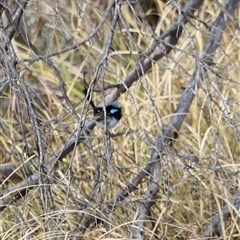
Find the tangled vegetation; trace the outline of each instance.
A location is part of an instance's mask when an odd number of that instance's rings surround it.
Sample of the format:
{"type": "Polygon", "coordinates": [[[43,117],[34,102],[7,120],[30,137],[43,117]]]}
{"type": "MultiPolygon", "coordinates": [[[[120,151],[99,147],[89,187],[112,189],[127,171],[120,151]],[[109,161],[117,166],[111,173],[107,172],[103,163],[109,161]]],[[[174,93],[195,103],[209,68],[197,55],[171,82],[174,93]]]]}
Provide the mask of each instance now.
{"type": "Polygon", "coordinates": [[[141,0],[137,1],[99,0],[61,0],[57,1],[35,0],[3,0],[0,4],[0,40],[0,130],[0,239],[167,239],[239,239],[239,221],[240,193],[239,188],[240,122],[239,105],[240,93],[239,14],[239,0],[213,1],[194,0],[180,1],[141,0]],[[109,132],[97,127],[92,119],[93,112],[84,94],[86,85],[90,89],[91,99],[100,106],[104,106],[115,100],[122,106],[123,115],[118,125],[109,132]]]}

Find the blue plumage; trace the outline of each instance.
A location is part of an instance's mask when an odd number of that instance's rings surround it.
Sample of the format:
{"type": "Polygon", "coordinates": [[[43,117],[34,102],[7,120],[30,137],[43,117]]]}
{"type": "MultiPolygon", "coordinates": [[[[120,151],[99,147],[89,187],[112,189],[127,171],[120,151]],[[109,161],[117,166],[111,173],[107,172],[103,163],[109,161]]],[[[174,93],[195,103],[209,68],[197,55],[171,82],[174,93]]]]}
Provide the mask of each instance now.
{"type": "Polygon", "coordinates": [[[119,104],[115,102],[112,103],[105,107],[98,107],[94,109],[94,118],[96,121],[96,122],[100,127],[105,128],[105,124],[106,125],[106,129],[110,129],[116,126],[121,118],[122,117],[121,112],[121,108],[119,104]],[[106,114],[105,113],[106,110],[106,114]],[[106,115],[106,119],[105,118],[106,115]]]}
{"type": "Polygon", "coordinates": [[[88,93],[88,88],[85,88],[84,91],[85,96],[86,94],[87,99],[92,107],[94,111],[94,119],[99,126],[105,129],[110,129],[116,126],[121,118],[122,116],[121,112],[121,108],[119,104],[117,102],[113,102],[108,105],[105,107],[96,107],[92,100],[91,98],[90,100],[90,96],[88,93]]]}

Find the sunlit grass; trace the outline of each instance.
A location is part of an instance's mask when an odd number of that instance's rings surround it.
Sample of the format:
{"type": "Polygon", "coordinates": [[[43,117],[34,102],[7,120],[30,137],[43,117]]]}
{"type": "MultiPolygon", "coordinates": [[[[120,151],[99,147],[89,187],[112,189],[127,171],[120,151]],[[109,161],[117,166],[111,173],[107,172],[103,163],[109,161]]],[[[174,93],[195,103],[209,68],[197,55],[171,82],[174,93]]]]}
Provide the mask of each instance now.
{"type": "MultiPolygon", "coordinates": [[[[111,133],[126,132],[108,142],[102,129],[96,127],[90,137],[91,143],[94,148],[94,153],[81,144],[60,163],[56,172],[50,177],[51,193],[54,206],[40,206],[40,190],[33,189],[20,201],[15,202],[0,214],[0,239],[51,239],[55,236],[59,239],[70,239],[73,233],[77,231],[81,216],[85,220],[92,215],[104,219],[108,228],[102,224],[93,225],[86,232],[83,239],[127,239],[131,235],[139,204],[143,198],[148,184],[148,178],[137,187],[139,188],[114,209],[108,209],[105,213],[106,206],[144,167],[150,158],[152,145],[164,125],[168,123],[177,106],[183,90],[193,73],[196,56],[200,56],[207,38],[208,29],[200,22],[193,18],[192,25],[188,24],[177,45],[177,49],[156,63],[152,62],[152,69],[118,99],[124,114],[119,124],[111,133]],[[100,170],[100,178],[96,179],[96,168],[100,170]],[[97,189],[92,188],[97,179],[99,183],[97,189]]],[[[236,51],[239,47],[239,38],[233,25],[230,25],[223,36],[223,43],[217,51],[214,60],[214,65],[202,84],[202,89],[198,91],[189,113],[181,129],[179,137],[174,147],[177,152],[196,157],[203,166],[201,167],[190,160],[176,156],[164,157],[160,188],[156,204],[152,209],[152,223],[148,222],[146,232],[147,239],[154,239],[154,234],[169,239],[200,239],[205,228],[209,224],[211,217],[225,205],[238,188],[239,180],[228,173],[240,171],[238,162],[239,150],[238,130],[239,118],[239,55],[236,51]],[[216,172],[217,167],[223,171],[216,172]]],[[[75,130],[81,117],[91,117],[92,110],[87,111],[84,105],[83,84],[83,71],[86,71],[86,80],[89,84],[94,76],[96,67],[103,52],[104,44],[110,30],[107,18],[99,32],[83,45],[51,58],[64,80],[66,92],[80,117],[78,118],[72,114],[63,96],[58,79],[53,70],[40,60],[30,62],[36,56],[29,47],[16,39],[14,43],[18,58],[26,61],[20,66],[22,78],[33,92],[33,100],[40,123],[46,160],[56,155],[58,151],[75,130]]],[[[45,55],[57,52],[88,37],[94,27],[102,20],[104,9],[93,8],[85,2],[84,8],[86,12],[80,14],[75,8],[76,2],[71,0],[71,7],[59,4],[61,16],[57,16],[55,11],[48,6],[45,11],[36,12],[36,23],[31,30],[31,40],[45,55]],[[88,15],[89,12],[94,14],[91,19],[88,15]]],[[[100,89],[103,84],[120,84],[138,62],[140,53],[146,52],[154,40],[144,24],[139,26],[139,21],[129,8],[123,6],[122,15],[126,26],[117,27],[104,74],[98,80],[95,87],[100,89]]],[[[4,130],[0,137],[1,147],[0,155],[4,162],[21,162],[37,153],[34,134],[24,101],[16,90],[5,89],[6,99],[1,100],[4,130]],[[21,107],[18,111],[17,101],[21,107]],[[26,152],[26,142],[29,146],[26,152]]],[[[167,30],[176,18],[176,13],[170,5],[166,7],[158,1],[159,18],[156,33],[167,30]]],[[[217,5],[205,3],[196,16],[210,26],[220,11],[217,5]]],[[[231,239],[239,230],[235,219],[229,223],[224,239],[231,239]]],[[[93,99],[97,103],[102,101],[102,93],[94,93],[93,99]]],[[[6,191],[9,186],[5,183],[0,189],[6,191]]]]}

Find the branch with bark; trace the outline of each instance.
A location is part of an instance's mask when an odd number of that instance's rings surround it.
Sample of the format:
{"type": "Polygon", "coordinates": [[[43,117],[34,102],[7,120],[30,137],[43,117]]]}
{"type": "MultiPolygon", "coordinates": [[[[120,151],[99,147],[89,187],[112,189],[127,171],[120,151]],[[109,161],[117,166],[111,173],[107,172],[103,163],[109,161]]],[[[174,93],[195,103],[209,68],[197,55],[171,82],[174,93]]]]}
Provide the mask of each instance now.
{"type": "MultiPolygon", "coordinates": [[[[27,194],[29,190],[44,183],[48,177],[58,169],[58,164],[69,154],[75,151],[79,144],[83,144],[90,149],[92,149],[89,137],[95,126],[95,121],[91,119],[87,121],[80,121],[76,111],[65,90],[65,84],[59,71],[50,58],[76,48],[83,44],[96,35],[104,22],[100,23],[87,39],[81,41],[73,46],[62,49],[62,51],[45,56],[32,44],[25,33],[21,31],[19,25],[24,9],[27,7],[28,1],[20,1],[15,4],[14,11],[11,12],[6,0],[0,3],[0,9],[1,15],[5,14],[8,24],[4,27],[1,25],[2,42],[1,47],[2,56],[1,61],[20,83],[20,87],[25,94],[24,96],[35,135],[35,141],[38,147],[39,158],[35,163],[38,167],[38,171],[34,171],[25,166],[25,175],[27,179],[15,185],[2,194],[0,198],[0,211],[2,211],[12,202],[27,194]],[[18,33],[22,40],[37,56],[34,61],[41,60],[54,71],[55,75],[58,79],[60,88],[67,105],[79,121],[79,125],[77,129],[59,150],[57,154],[49,159],[45,158],[39,125],[35,112],[28,89],[20,77],[16,67],[18,60],[11,43],[14,33],[18,33]],[[9,61],[5,60],[9,57],[9,61]]],[[[202,83],[207,77],[207,73],[213,63],[213,58],[217,48],[220,44],[223,32],[226,27],[227,21],[233,21],[233,15],[239,4],[239,0],[228,0],[223,8],[221,12],[213,23],[210,29],[207,40],[200,58],[196,58],[195,68],[190,80],[181,96],[178,106],[173,116],[170,121],[162,130],[156,140],[151,152],[151,156],[146,165],[132,181],[116,195],[114,199],[107,204],[105,211],[106,215],[108,210],[112,210],[132,193],[136,190],[145,177],[150,177],[150,181],[147,188],[144,199],[141,201],[137,216],[135,220],[132,232],[132,238],[137,239],[145,239],[145,224],[147,220],[151,218],[151,208],[157,201],[157,195],[159,191],[159,185],[163,163],[164,156],[168,155],[166,146],[171,145],[178,137],[179,132],[188,113],[191,105],[202,83]]],[[[141,53],[139,60],[135,67],[125,78],[121,83],[106,96],[101,104],[105,105],[116,100],[125,92],[148,71],[152,68],[152,62],[156,62],[163,58],[173,50],[177,44],[185,28],[186,24],[191,23],[194,14],[200,7],[203,1],[201,0],[189,0],[182,9],[175,4],[179,14],[178,18],[169,29],[164,32],[159,36],[154,36],[154,42],[146,53],[141,53]]],[[[121,3],[113,0],[106,10],[105,18],[112,9],[111,21],[109,25],[109,34],[105,41],[103,53],[100,59],[93,78],[90,87],[94,86],[100,76],[104,79],[104,74],[102,70],[107,65],[108,57],[117,24],[125,24],[121,14],[121,3]]],[[[240,204],[238,191],[231,202],[223,208],[222,214],[218,213],[214,218],[203,234],[204,237],[210,237],[216,234],[219,236],[223,234],[222,219],[225,221],[231,216],[231,209],[234,209],[236,214],[240,204]]],[[[8,164],[0,166],[1,180],[15,178],[19,181],[19,175],[15,172],[24,165],[22,164],[8,164]]],[[[84,223],[79,223],[77,235],[83,235],[90,225],[97,221],[105,223],[101,216],[94,215],[86,219],[84,223]]],[[[41,197],[44,203],[44,192],[40,191],[41,197]]]]}

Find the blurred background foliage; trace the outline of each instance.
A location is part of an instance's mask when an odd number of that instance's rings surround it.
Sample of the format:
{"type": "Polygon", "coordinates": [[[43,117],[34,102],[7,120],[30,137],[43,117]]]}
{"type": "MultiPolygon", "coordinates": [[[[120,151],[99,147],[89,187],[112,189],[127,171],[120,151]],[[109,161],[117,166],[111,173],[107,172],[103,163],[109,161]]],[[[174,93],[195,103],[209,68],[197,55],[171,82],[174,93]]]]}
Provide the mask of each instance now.
{"type": "MultiPolygon", "coordinates": [[[[50,178],[49,186],[52,204],[45,213],[40,201],[39,190],[33,189],[23,198],[11,204],[0,214],[0,239],[73,239],[81,225],[89,216],[99,215],[107,225],[97,223],[86,231],[82,239],[127,239],[131,236],[132,228],[139,204],[144,196],[148,179],[139,185],[138,189],[112,211],[105,209],[106,204],[114,198],[146,164],[150,156],[152,144],[164,125],[168,122],[175,110],[183,90],[186,86],[194,69],[196,59],[201,53],[208,34],[209,28],[221,10],[220,4],[224,5],[224,1],[204,1],[200,9],[186,26],[176,48],[158,62],[152,62],[152,69],[142,77],[125,93],[118,99],[124,114],[120,123],[112,132],[119,135],[108,141],[103,130],[96,127],[91,135],[92,151],[81,144],[64,159],[57,170],[50,178]],[[96,162],[98,162],[100,175],[97,186],[93,188],[96,181],[96,162]],[[108,158],[109,148],[113,155],[108,158]]],[[[74,0],[44,1],[29,1],[21,20],[20,28],[42,55],[38,55],[16,34],[12,42],[17,58],[19,74],[26,84],[36,111],[44,147],[44,159],[54,156],[79,125],[92,115],[91,109],[86,107],[83,92],[85,74],[87,83],[91,83],[104,50],[105,42],[110,32],[114,31],[111,47],[107,60],[95,85],[97,89],[121,83],[126,75],[134,68],[143,54],[148,51],[155,38],[168,29],[178,16],[178,12],[173,5],[159,0],[139,1],[140,4],[127,2],[121,5],[121,16],[115,30],[110,28],[114,13],[110,7],[112,1],[74,0]],[[40,59],[50,59],[60,73],[64,81],[64,89],[78,115],[74,114],[63,95],[61,83],[52,68],[40,59]]],[[[152,218],[146,226],[146,239],[183,239],[199,239],[212,216],[226,204],[239,187],[239,127],[240,117],[239,113],[240,85],[239,31],[234,23],[229,23],[223,35],[222,42],[217,51],[207,78],[202,83],[172,151],[164,160],[157,203],[152,210],[152,218]]],[[[1,164],[31,162],[39,159],[32,124],[29,117],[23,94],[17,87],[17,79],[13,79],[11,73],[0,69],[1,79],[0,115],[1,113],[0,158],[1,164]]],[[[235,239],[240,233],[236,221],[231,221],[226,228],[224,239],[235,239]]],[[[1,191],[5,191],[16,182],[1,180],[1,191]]],[[[99,103],[103,100],[103,91],[93,93],[94,102],[99,103]]],[[[25,179],[27,173],[22,170],[18,173],[25,179]]],[[[239,8],[235,16],[239,28],[239,8]]],[[[3,27],[9,23],[3,18],[3,27]]],[[[181,6],[188,1],[178,1],[181,6]]],[[[32,166],[32,171],[37,171],[37,166],[32,166]]]]}

